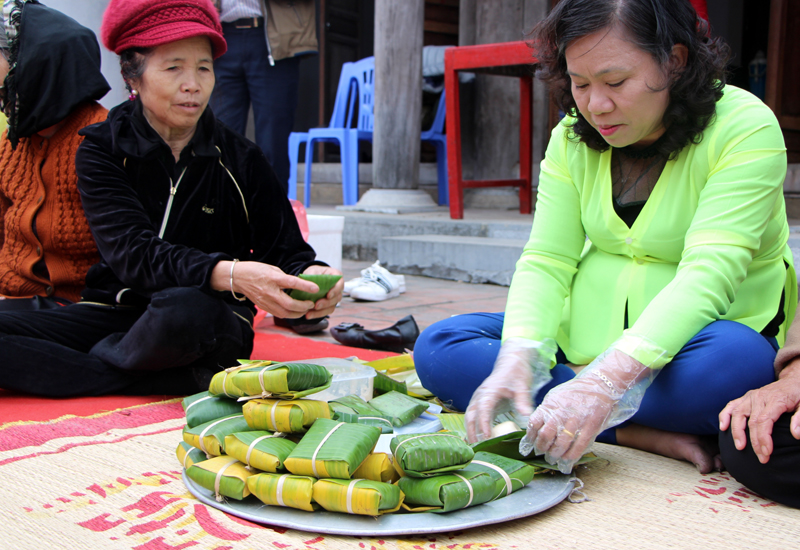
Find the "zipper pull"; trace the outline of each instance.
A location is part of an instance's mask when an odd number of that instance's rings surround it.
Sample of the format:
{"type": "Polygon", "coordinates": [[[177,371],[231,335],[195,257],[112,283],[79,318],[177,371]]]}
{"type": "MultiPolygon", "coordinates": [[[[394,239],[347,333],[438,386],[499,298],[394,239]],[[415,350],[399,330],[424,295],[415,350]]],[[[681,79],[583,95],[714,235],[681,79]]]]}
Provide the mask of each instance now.
{"type": "Polygon", "coordinates": [[[268,58],[270,65],[271,66],[275,66],[275,62],[273,57],[271,53],[268,53],[268,58]]]}

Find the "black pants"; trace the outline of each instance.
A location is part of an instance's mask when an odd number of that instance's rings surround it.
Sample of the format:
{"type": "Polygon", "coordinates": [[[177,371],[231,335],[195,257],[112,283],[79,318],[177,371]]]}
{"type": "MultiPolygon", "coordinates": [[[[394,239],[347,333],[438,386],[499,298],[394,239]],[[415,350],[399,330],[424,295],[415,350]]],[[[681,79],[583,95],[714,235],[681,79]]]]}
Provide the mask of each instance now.
{"type": "Polygon", "coordinates": [[[0,312],[0,388],[50,397],[106,394],[113,393],[148,395],[154,394],[185,395],[206,390],[212,374],[235,364],[238,358],[249,358],[253,343],[252,313],[244,307],[233,309],[223,301],[192,288],[171,288],[154,294],[147,308],[105,306],[79,303],[54,309],[19,312],[0,312]]]}
{"type": "Polygon", "coordinates": [[[790,428],[791,414],[786,413],[774,424],[772,436],[774,449],[767,464],[761,464],[752,448],[748,431],[747,435],[747,446],[741,452],[735,448],[730,430],[720,433],[719,440],[722,461],[729,473],[738,481],[750,489],[767,498],[792,507],[800,508],[800,442],[791,435],[790,428]]]}

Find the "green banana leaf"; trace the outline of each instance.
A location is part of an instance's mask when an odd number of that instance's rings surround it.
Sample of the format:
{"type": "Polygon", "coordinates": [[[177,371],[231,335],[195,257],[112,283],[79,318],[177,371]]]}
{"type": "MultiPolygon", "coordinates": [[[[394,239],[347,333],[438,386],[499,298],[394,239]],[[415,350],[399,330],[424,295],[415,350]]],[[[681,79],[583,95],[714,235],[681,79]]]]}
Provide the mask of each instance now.
{"type": "Polygon", "coordinates": [[[404,509],[414,512],[430,511],[436,513],[449,512],[488,502],[494,497],[495,483],[489,474],[482,472],[461,470],[453,473],[427,478],[402,477],[397,483],[400,489],[405,495],[404,509]]]}
{"type": "Polygon", "coordinates": [[[334,412],[333,419],[337,421],[371,426],[380,428],[382,433],[386,434],[393,433],[394,431],[392,420],[383,415],[379,414],[375,416],[370,416],[341,412],[334,412]]]}
{"type": "Polygon", "coordinates": [[[207,460],[206,455],[199,449],[183,441],[180,441],[176,450],[176,455],[179,461],[182,465],[184,469],[187,469],[194,464],[200,462],[207,460]]]}
{"type": "MultiPolygon", "coordinates": [[[[519,443],[526,432],[523,430],[519,430],[479,442],[472,445],[472,449],[476,452],[483,451],[514,459],[536,467],[542,470],[549,470],[558,471],[557,466],[547,463],[541,455],[536,456],[532,454],[524,457],[519,451],[519,443]]],[[[597,456],[590,452],[585,454],[577,461],[575,465],[585,464],[596,460],[597,456]]]]}
{"type": "Polygon", "coordinates": [[[296,399],[322,391],[330,386],[332,379],[332,374],[323,366],[305,363],[274,363],[267,361],[248,361],[240,360],[245,368],[239,368],[232,376],[234,385],[238,387],[245,396],[258,396],[262,398],[296,399]]]}
{"type": "Polygon", "coordinates": [[[187,476],[201,486],[215,493],[216,500],[220,502],[226,497],[242,500],[250,494],[247,484],[247,478],[255,474],[245,469],[244,465],[234,458],[226,456],[220,456],[192,465],[186,472],[187,476]]]}
{"type": "Polygon", "coordinates": [[[311,293],[293,288],[289,294],[293,299],[304,301],[309,300],[315,302],[325,297],[328,293],[342,277],[341,275],[327,274],[300,274],[299,278],[313,282],[318,285],[319,289],[316,293],[311,293]]]}
{"type": "Polygon", "coordinates": [[[432,433],[428,434],[403,434],[395,436],[390,443],[390,448],[396,464],[405,475],[412,477],[428,477],[445,472],[461,469],[473,459],[474,453],[468,444],[457,435],[445,433],[432,433]]]}
{"type": "Polygon", "coordinates": [[[226,435],[233,433],[246,431],[250,430],[245,419],[243,414],[231,415],[190,428],[186,427],[183,431],[183,440],[193,446],[198,448],[204,452],[209,456],[219,456],[225,454],[224,441],[226,435]]]}
{"type": "Polygon", "coordinates": [[[313,500],[313,486],[319,480],[309,476],[299,476],[288,474],[261,473],[247,478],[247,485],[250,492],[267,505],[289,507],[311,512],[320,508],[313,500]]]}
{"type": "Polygon", "coordinates": [[[239,460],[250,470],[255,469],[266,472],[276,472],[283,469],[283,463],[297,444],[293,441],[283,438],[281,433],[275,433],[264,431],[248,431],[227,435],[225,439],[225,448],[226,454],[239,460]]]}
{"type": "Polygon", "coordinates": [[[229,398],[213,396],[207,391],[186,397],[182,401],[182,406],[185,413],[187,425],[191,428],[204,423],[226,416],[237,414],[241,414],[243,404],[229,398]]]}
{"type": "Polygon", "coordinates": [[[375,427],[339,422],[321,418],[314,423],[284,462],[286,469],[295,475],[307,475],[319,478],[328,478],[349,479],[374,448],[380,435],[380,429],[375,427]]]}
{"type": "Polygon", "coordinates": [[[428,407],[429,403],[395,391],[391,391],[370,400],[369,404],[378,410],[384,415],[391,418],[394,426],[399,427],[405,426],[420,416],[428,407]]]}
{"type": "Polygon", "coordinates": [[[319,418],[331,418],[331,412],[328,403],[323,401],[305,400],[254,399],[247,402],[243,408],[244,417],[251,430],[264,430],[273,432],[292,433],[304,433],[319,418]]]}
{"type": "Polygon", "coordinates": [[[221,397],[226,397],[234,400],[244,396],[243,391],[233,383],[233,376],[237,370],[244,368],[240,366],[228,368],[215,374],[212,378],[210,382],[208,391],[210,395],[221,397]]]}
{"type": "Polygon", "coordinates": [[[458,413],[441,413],[435,415],[441,422],[444,430],[459,436],[466,441],[467,437],[464,419],[464,414],[458,413]]]}
{"type": "Polygon", "coordinates": [[[398,486],[387,483],[361,479],[346,480],[336,479],[321,479],[313,486],[313,499],[321,506],[328,511],[362,515],[376,516],[396,511],[401,507],[404,496],[398,486]]]}
{"type": "Polygon", "coordinates": [[[495,490],[492,500],[506,496],[512,492],[525,486],[531,482],[537,470],[536,467],[517,460],[486,452],[476,452],[471,463],[462,469],[466,471],[477,471],[489,474],[495,482],[495,490]]]}
{"type": "Polygon", "coordinates": [[[396,482],[400,475],[394,467],[392,459],[390,455],[386,453],[371,453],[352,475],[352,479],[365,479],[390,483],[396,482]]]}
{"type": "Polygon", "coordinates": [[[329,401],[332,409],[337,412],[344,412],[352,414],[362,414],[372,416],[378,416],[382,413],[380,411],[357,395],[349,395],[329,401]]]}
{"type": "Polygon", "coordinates": [[[373,380],[373,390],[375,395],[378,395],[392,391],[408,395],[407,385],[405,381],[399,381],[394,379],[380,371],[376,371],[376,376],[373,380]]]}

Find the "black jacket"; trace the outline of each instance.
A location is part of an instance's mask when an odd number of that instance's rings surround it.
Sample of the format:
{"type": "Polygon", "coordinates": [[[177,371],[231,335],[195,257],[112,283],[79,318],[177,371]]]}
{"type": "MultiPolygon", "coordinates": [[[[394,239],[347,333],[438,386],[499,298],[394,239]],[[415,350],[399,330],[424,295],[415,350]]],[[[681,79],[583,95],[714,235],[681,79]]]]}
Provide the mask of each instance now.
{"type": "Polygon", "coordinates": [[[88,301],[134,305],[147,303],[153,292],[172,287],[194,287],[238,305],[229,292],[215,292],[210,287],[211,271],[220,260],[254,260],[276,266],[294,276],[317,262],[312,248],[303,240],[293,209],[262,152],[255,145],[217,121],[209,108],[201,116],[196,133],[184,150],[177,165],[169,147],[147,122],[138,100],[124,103],[111,110],[106,121],[86,127],[79,133],[86,137],[76,155],[76,168],[81,199],[102,260],[90,269],[83,298],[88,301]],[[159,236],[173,186],[174,194],[163,236],[159,236]]]}

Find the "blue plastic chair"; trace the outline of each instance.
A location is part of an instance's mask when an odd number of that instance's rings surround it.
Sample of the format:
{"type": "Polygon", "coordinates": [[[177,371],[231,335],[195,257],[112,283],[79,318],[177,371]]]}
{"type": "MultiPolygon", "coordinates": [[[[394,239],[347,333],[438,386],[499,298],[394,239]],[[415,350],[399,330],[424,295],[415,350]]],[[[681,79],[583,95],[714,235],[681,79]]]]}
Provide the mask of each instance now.
{"type": "Polygon", "coordinates": [[[438,203],[440,206],[449,204],[449,191],[447,161],[447,140],[444,131],[446,106],[445,101],[445,92],[442,90],[434,120],[430,128],[422,132],[421,137],[421,141],[426,142],[432,142],[435,146],[437,165],[438,203]]]}
{"type": "MultiPolygon", "coordinates": [[[[297,168],[300,143],[306,142],[304,185],[304,205],[309,208],[312,159],[314,141],[339,143],[342,169],[343,205],[355,205],[358,200],[358,165],[359,141],[373,139],[374,57],[368,57],[353,63],[345,63],[342,68],[332,117],[327,128],[314,128],[305,133],[291,133],[289,139],[290,175],[288,186],[290,199],[297,199],[297,168]],[[354,129],[353,122],[356,98],[358,98],[358,120],[354,129]]],[[[431,128],[421,133],[421,141],[434,142],[437,158],[438,201],[440,205],[447,205],[449,196],[447,166],[446,137],[444,133],[445,113],[445,97],[443,92],[440,98],[436,114],[431,128]]]]}
{"type": "Polygon", "coordinates": [[[299,143],[306,142],[304,185],[304,204],[307,208],[310,204],[311,168],[314,142],[338,142],[341,152],[343,203],[347,205],[355,205],[358,200],[358,141],[363,140],[372,141],[373,131],[374,63],[374,57],[368,57],[357,62],[344,64],[341,72],[332,118],[327,128],[312,128],[306,133],[292,133],[289,138],[290,173],[289,188],[289,198],[296,198],[297,176],[297,164],[299,143]],[[356,98],[358,98],[358,118],[355,129],[353,126],[354,110],[356,98]]]}

